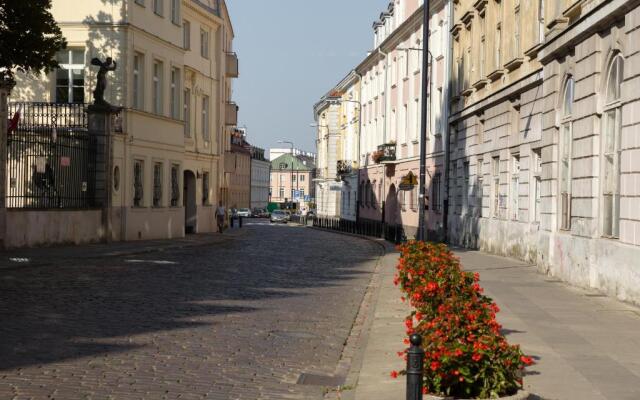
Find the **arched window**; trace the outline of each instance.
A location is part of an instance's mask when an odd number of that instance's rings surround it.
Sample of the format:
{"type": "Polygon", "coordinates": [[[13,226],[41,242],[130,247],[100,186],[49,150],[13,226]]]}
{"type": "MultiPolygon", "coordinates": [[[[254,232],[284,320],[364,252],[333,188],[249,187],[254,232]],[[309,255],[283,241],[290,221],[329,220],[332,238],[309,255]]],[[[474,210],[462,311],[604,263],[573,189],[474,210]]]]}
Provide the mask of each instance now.
{"type": "Polygon", "coordinates": [[[370,206],[371,202],[371,183],[369,179],[366,184],[365,191],[365,202],[366,206],[370,206]]]}
{"type": "Polygon", "coordinates": [[[571,177],[572,173],[571,169],[572,165],[572,120],[574,97],[574,80],[572,76],[569,76],[566,81],[563,90],[562,116],[561,121],[559,151],[560,156],[559,160],[560,208],[560,229],[567,230],[571,230],[571,177]]]}
{"type": "Polygon", "coordinates": [[[365,199],[363,198],[364,190],[364,185],[365,185],[364,181],[361,181],[359,186],[357,196],[360,207],[362,207],[364,204],[365,199]]]}
{"type": "Polygon", "coordinates": [[[612,60],[607,71],[607,76],[605,92],[606,100],[603,116],[603,136],[602,140],[603,146],[602,159],[602,216],[603,236],[613,238],[619,238],[620,200],[620,157],[621,149],[620,145],[621,133],[621,87],[624,69],[624,59],[618,54],[612,60]]]}

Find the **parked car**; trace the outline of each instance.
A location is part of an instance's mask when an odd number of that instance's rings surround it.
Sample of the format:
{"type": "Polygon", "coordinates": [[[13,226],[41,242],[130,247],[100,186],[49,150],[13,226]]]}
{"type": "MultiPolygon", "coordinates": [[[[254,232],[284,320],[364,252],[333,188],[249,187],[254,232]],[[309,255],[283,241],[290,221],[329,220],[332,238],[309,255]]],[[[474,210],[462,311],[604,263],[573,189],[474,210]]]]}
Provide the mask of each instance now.
{"type": "Polygon", "coordinates": [[[306,216],[306,217],[311,218],[316,216],[316,210],[311,209],[307,211],[306,216]]]}
{"type": "Polygon", "coordinates": [[[237,212],[236,216],[237,215],[239,217],[249,218],[251,215],[251,211],[247,208],[240,208],[237,212]]]}
{"type": "Polygon", "coordinates": [[[286,211],[282,210],[274,210],[271,214],[270,218],[270,222],[274,223],[278,222],[282,223],[286,223],[290,220],[289,216],[286,211]]]}

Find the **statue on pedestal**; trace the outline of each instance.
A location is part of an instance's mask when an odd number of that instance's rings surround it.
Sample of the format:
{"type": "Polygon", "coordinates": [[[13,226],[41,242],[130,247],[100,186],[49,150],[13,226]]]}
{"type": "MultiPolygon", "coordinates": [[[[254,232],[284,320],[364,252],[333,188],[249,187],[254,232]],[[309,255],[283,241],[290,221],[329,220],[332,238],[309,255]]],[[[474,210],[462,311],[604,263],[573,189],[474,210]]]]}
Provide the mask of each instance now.
{"type": "Polygon", "coordinates": [[[107,87],[107,83],[106,74],[111,71],[115,71],[117,67],[117,63],[110,57],[107,57],[104,62],[97,58],[93,58],[90,63],[95,66],[99,66],[100,68],[97,75],[96,87],[93,93],[94,101],[94,106],[102,106],[110,108],[112,106],[104,100],[104,93],[107,87]]]}

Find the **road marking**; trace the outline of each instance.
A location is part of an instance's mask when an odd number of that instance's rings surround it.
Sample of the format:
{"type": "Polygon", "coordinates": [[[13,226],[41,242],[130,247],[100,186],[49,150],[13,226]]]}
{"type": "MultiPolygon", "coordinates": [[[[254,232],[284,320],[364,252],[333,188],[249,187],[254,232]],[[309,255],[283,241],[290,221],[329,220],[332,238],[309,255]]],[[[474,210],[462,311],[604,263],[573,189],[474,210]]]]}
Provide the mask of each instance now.
{"type": "Polygon", "coordinates": [[[26,263],[30,262],[30,259],[28,258],[19,258],[13,257],[15,258],[9,258],[10,261],[18,263],[26,263]]]}
{"type": "Polygon", "coordinates": [[[132,260],[125,260],[125,262],[130,263],[145,263],[163,265],[174,265],[179,263],[171,261],[163,260],[138,260],[134,259],[132,260]]]}

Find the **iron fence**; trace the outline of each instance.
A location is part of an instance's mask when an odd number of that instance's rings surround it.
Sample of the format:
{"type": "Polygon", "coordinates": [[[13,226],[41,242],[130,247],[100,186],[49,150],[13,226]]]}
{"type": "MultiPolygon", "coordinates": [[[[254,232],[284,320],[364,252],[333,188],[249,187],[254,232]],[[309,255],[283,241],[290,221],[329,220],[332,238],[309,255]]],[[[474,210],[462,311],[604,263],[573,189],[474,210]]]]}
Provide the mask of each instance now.
{"type": "Polygon", "coordinates": [[[9,117],[13,119],[7,138],[7,208],[38,209],[82,209],[96,207],[96,175],[97,135],[89,135],[86,104],[24,103],[9,103],[9,117]]]}
{"type": "Polygon", "coordinates": [[[402,224],[392,224],[384,223],[380,221],[368,220],[363,219],[358,221],[354,221],[337,218],[316,217],[313,221],[313,226],[325,229],[366,236],[379,238],[383,238],[388,241],[398,244],[406,240],[404,230],[402,224]]]}

